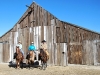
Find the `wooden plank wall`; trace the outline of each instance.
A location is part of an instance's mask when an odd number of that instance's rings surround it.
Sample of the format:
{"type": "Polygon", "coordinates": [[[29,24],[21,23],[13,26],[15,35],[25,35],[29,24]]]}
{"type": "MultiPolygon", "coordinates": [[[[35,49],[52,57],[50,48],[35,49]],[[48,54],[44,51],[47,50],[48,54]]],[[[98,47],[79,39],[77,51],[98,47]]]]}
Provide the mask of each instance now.
{"type": "Polygon", "coordinates": [[[26,56],[28,49],[28,47],[32,41],[33,41],[36,47],[36,49],[39,49],[41,42],[43,39],[47,41],[48,49],[49,55],[50,53],[50,58],[48,62],[49,65],[58,65],[65,66],[69,64],[84,64],[93,65],[99,63],[100,63],[100,57],[99,59],[100,53],[100,45],[94,44],[97,43],[99,39],[100,41],[100,34],[92,32],[83,28],[77,27],[79,26],[72,25],[72,24],[61,21],[55,17],[50,13],[35,3],[34,3],[30,6],[35,8],[32,10],[29,8],[20,19],[17,24],[13,27],[13,29],[4,35],[0,38],[1,41],[9,41],[9,43],[4,43],[3,46],[3,61],[5,62],[9,62],[7,61],[12,60],[13,53],[15,52],[15,47],[18,42],[19,41],[23,42],[22,43],[25,56],[26,56]]]}
{"type": "Polygon", "coordinates": [[[96,46],[95,45],[93,41],[98,40],[100,40],[100,39],[95,36],[100,36],[100,35],[94,33],[83,29],[76,27],[78,26],[74,27],[76,26],[67,25],[67,35],[68,33],[67,39],[68,37],[67,41],[69,45],[68,48],[69,46],[68,51],[68,56],[69,60],[68,58],[68,63],[75,64],[86,64],[93,65],[94,63],[94,48],[92,48],[96,46]],[[93,37],[91,37],[92,34],[93,37]]]}
{"type": "Polygon", "coordinates": [[[3,56],[2,58],[3,54],[3,45],[4,44],[0,43],[0,63],[4,62],[3,61],[3,56]]]}
{"type": "Polygon", "coordinates": [[[98,41],[96,45],[97,45],[97,60],[99,64],[100,62],[100,57],[99,59],[100,55],[99,52],[100,54],[100,49],[99,51],[100,47],[100,41],[98,41]],[[98,42],[99,42],[99,43],[98,44],[98,42]]]}
{"type": "Polygon", "coordinates": [[[0,36],[0,42],[2,42],[2,38],[0,36]]]}

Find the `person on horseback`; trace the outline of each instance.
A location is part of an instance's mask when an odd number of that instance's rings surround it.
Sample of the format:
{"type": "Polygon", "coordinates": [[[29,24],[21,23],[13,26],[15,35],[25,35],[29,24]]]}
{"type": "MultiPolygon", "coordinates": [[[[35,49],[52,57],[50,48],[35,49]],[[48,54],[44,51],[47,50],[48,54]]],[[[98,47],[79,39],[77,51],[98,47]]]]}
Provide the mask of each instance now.
{"type": "Polygon", "coordinates": [[[24,57],[24,51],[22,49],[22,45],[20,40],[17,45],[17,48],[18,46],[20,50],[23,55],[23,59],[24,57]]]}
{"type": "Polygon", "coordinates": [[[33,42],[31,42],[30,46],[28,48],[29,51],[33,51],[35,54],[36,47],[35,47],[33,42]]]}
{"type": "Polygon", "coordinates": [[[49,54],[47,50],[47,44],[45,40],[43,40],[41,44],[40,49],[43,49],[46,53],[48,57],[49,60],[49,54]]]}
{"type": "Polygon", "coordinates": [[[30,65],[34,65],[35,53],[36,48],[33,42],[32,41],[28,48],[28,52],[26,57],[27,61],[26,59],[26,65],[27,63],[30,69],[30,65]]]}
{"type": "MultiPolygon", "coordinates": [[[[22,49],[22,45],[20,40],[17,45],[17,47],[19,47],[21,53],[22,53],[24,59],[24,51],[22,49]]],[[[15,51],[13,59],[14,58],[15,59],[17,55],[15,51]]]]}

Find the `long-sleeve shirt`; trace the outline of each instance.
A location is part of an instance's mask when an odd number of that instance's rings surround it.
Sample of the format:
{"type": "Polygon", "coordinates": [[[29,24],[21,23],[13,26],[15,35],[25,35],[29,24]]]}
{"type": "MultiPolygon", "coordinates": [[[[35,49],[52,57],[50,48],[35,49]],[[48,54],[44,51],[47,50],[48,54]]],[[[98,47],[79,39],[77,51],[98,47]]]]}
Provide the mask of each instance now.
{"type": "Polygon", "coordinates": [[[28,48],[29,52],[31,50],[35,51],[36,49],[34,45],[30,45],[28,48]]]}
{"type": "Polygon", "coordinates": [[[46,43],[42,43],[40,47],[41,48],[45,50],[46,48],[47,50],[47,44],[46,43]]]}
{"type": "Polygon", "coordinates": [[[17,46],[19,46],[20,51],[22,48],[22,44],[17,44],[17,46]]]}

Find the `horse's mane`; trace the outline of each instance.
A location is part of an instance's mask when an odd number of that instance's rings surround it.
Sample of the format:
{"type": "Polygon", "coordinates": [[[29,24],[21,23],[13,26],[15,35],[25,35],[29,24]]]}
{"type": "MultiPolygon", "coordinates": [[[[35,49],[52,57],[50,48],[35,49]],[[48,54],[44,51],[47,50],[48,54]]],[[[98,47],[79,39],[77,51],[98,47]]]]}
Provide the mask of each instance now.
{"type": "Polygon", "coordinates": [[[44,56],[45,54],[46,56],[46,52],[44,50],[40,49],[40,54],[44,56]]]}
{"type": "Polygon", "coordinates": [[[45,51],[41,49],[40,51],[40,55],[42,58],[43,61],[47,56],[46,52],[45,51]]]}

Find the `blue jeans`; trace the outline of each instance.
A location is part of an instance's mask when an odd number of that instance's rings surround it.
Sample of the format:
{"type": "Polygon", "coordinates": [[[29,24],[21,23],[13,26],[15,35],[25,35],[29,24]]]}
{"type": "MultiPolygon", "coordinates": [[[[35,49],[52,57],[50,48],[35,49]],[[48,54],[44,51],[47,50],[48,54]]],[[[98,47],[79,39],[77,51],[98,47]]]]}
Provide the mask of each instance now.
{"type": "Polygon", "coordinates": [[[24,52],[21,48],[20,50],[23,55],[24,55],[24,52]]]}

